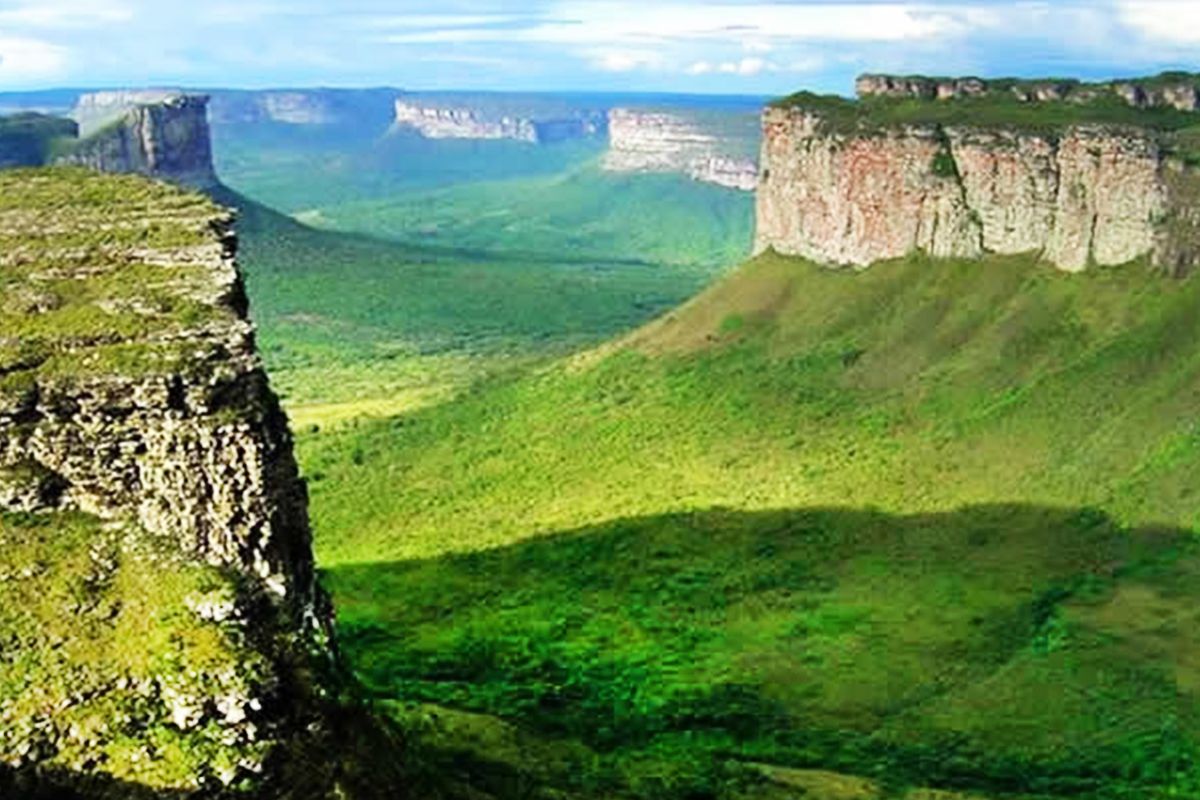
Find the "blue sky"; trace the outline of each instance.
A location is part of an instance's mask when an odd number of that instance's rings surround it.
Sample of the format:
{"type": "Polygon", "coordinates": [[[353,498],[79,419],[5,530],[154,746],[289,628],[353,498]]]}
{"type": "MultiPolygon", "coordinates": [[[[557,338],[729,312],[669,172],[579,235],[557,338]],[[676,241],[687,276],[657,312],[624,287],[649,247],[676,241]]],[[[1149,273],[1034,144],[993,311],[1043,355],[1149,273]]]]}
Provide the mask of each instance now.
{"type": "Polygon", "coordinates": [[[1200,0],[1123,0],[999,2],[968,0],[949,2],[772,2],[768,0],[429,0],[317,2],[313,0],[65,0],[0,0],[0,90],[71,87],[167,85],[230,87],[387,85],[415,89],[629,90],[777,94],[801,88],[849,92],[854,74],[872,70],[953,74],[1104,77],[1177,68],[1200,70],[1200,0]]]}

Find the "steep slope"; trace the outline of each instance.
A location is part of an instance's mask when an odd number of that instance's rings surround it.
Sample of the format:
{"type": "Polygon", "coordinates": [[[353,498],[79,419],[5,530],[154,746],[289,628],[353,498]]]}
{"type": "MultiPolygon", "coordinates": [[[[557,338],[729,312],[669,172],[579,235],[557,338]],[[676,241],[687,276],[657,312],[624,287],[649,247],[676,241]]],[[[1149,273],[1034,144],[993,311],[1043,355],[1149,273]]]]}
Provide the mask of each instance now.
{"type": "Polygon", "coordinates": [[[1028,256],[884,262],[858,274],[771,255],[755,260],[688,305],[617,346],[541,374],[487,387],[456,403],[379,424],[301,440],[302,463],[314,480],[316,546],[328,568],[351,660],[375,692],[496,718],[557,749],[540,767],[513,754],[496,724],[438,713],[445,740],[587,798],[612,785],[642,797],[756,796],[756,783],[736,766],[766,763],[874,775],[890,786],[929,785],[989,796],[1146,797],[1193,791],[1200,715],[1193,622],[1197,554],[1190,540],[1200,509],[1193,485],[1200,458],[1194,420],[1200,397],[1200,281],[1163,278],[1144,265],[1067,276],[1028,256]]]}
{"type": "MultiPolygon", "coordinates": [[[[339,689],[328,602],[315,583],[304,485],[298,476],[287,425],[260,365],[235,259],[231,216],[205,198],[142,179],[61,168],[0,174],[0,530],[0,790],[18,795],[125,797],[138,792],[210,797],[234,790],[254,796],[323,796],[358,789],[344,778],[356,761],[332,702],[339,689]]],[[[385,770],[376,790],[393,794],[399,787],[385,770]]],[[[358,736],[375,736],[366,716],[358,736]]]]}

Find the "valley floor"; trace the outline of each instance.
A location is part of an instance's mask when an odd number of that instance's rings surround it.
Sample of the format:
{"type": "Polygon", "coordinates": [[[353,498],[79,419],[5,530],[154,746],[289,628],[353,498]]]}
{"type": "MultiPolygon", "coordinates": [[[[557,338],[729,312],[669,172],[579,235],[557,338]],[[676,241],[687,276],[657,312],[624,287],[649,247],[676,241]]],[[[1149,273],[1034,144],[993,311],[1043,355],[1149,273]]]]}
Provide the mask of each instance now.
{"type": "Polygon", "coordinates": [[[347,654],[372,694],[423,735],[430,761],[472,765],[462,779],[495,797],[903,797],[914,786],[992,797],[1188,797],[1200,793],[1200,640],[1196,639],[1200,441],[1194,412],[1200,393],[1200,281],[1166,279],[1139,265],[1067,276],[1025,257],[966,262],[909,259],[851,274],[769,255],[753,261],[687,305],[614,346],[546,368],[493,378],[450,402],[371,423],[300,436],[301,457],[311,485],[319,558],[336,601],[347,654]]]}

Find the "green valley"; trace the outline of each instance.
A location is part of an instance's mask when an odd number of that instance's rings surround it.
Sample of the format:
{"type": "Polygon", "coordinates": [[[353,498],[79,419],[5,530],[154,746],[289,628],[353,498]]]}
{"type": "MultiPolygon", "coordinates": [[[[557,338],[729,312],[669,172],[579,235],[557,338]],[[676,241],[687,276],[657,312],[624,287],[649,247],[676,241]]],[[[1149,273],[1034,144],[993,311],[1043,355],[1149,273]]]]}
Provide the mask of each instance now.
{"type": "Polygon", "coordinates": [[[767,254],[626,341],[531,375],[498,379],[447,405],[301,440],[301,457],[312,486],[318,556],[336,600],[350,660],[376,696],[432,727],[448,749],[471,753],[497,775],[589,796],[732,797],[760,791],[761,766],[829,769],[875,779],[887,797],[921,785],[1000,796],[1181,797],[1194,790],[1198,721],[1193,638],[1196,555],[1189,538],[1200,509],[1192,484],[1200,451],[1192,410],[1200,387],[1197,281],[1173,281],[1138,265],[1071,276],[1024,257],[952,261],[911,258],[855,274],[767,254]]]}

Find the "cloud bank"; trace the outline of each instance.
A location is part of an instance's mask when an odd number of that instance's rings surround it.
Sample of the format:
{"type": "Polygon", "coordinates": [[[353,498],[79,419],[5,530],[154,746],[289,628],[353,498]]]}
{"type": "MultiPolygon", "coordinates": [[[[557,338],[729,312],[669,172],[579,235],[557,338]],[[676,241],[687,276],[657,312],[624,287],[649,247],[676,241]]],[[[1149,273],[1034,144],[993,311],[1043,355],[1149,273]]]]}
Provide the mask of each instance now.
{"type": "Polygon", "coordinates": [[[1053,73],[1105,77],[1171,68],[1200,69],[1200,4],[1194,0],[1017,0],[927,0],[923,2],[655,0],[414,0],[400,4],[384,0],[242,0],[217,0],[183,9],[152,0],[0,0],[0,88],[153,84],[210,86],[391,85],[417,88],[630,89],[776,94],[802,87],[848,92],[854,73],[867,70],[1030,75],[1053,73]]]}

